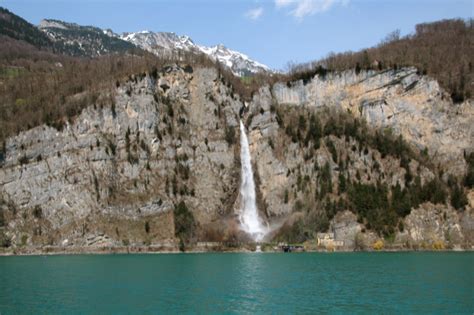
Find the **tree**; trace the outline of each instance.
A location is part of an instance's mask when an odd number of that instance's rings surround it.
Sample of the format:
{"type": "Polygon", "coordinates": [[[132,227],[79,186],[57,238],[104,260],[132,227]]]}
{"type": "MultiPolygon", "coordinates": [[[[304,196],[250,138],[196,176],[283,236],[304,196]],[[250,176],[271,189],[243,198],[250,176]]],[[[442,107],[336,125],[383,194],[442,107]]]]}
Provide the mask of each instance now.
{"type": "Polygon", "coordinates": [[[145,232],[148,234],[150,231],[150,225],[148,221],[146,221],[145,224],[145,232]]]}
{"type": "Polygon", "coordinates": [[[459,210],[463,209],[467,204],[468,202],[465,192],[464,194],[464,189],[459,185],[455,184],[451,194],[451,204],[455,209],[459,210]]]}
{"type": "Polygon", "coordinates": [[[343,173],[341,172],[339,172],[338,183],[338,191],[340,195],[346,191],[346,179],[343,173]]]}
{"type": "Polygon", "coordinates": [[[467,163],[467,167],[468,169],[466,175],[464,179],[464,185],[468,188],[473,188],[474,186],[474,152],[471,152],[468,156],[465,155],[465,159],[467,163]]]}
{"type": "Polygon", "coordinates": [[[300,131],[305,131],[306,127],[306,120],[304,115],[299,115],[298,123],[298,127],[300,131]]]}
{"type": "Polygon", "coordinates": [[[361,68],[359,62],[357,62],[355,68],[355,73],[358,74],[361,72],[361,68]]]}
{"type": "Polygon", "coordinates": [[[326,143],[326,145],[328,149],[331,154],[332,158],[332,159],[336,164],[338,161],[338,155],[337,151],[333,142],[330,138],[327,138],[326,143]]]}
{"type": "Polygon", "coordinates": [[[444,204],[446,201],[447,194],[445,188],[444,188],[442,183],[439,179],[435,178],[429,182],[425,185],[423,187],[421,193],[421,197],[422,201],[429,201],[433,203],[434,204],[444,204]]]}
{"type": "Polygon", "coordinates": [[[385,37],[382,41],[380,45],[383,45],[388,44],[392,42],[398,41],[400,38],[400,29],[396,29],[385,36],[385,37]]]}
{"type": "Polygon", "coordinates": [[[313,141],[314,149],[319,149],[320,144],[320,140],[322,136],[322,129],[320,120],[313,114],[310,117],[309,122],[309,126],[305,139],[305,145],[308,145],[309,141],[313,141]]]}
{"type": "Polygon", "coordinates": [[[321,200],[325,197],[327,193],[332,193],[332,181],[331,170],[329,162],[327,160],[321,171],[320,177],[319,180],[320,189],[319,198],[321,200]]]}
{"type": "Polygon", "coordinates": [[[175,235],[180,241],[182,251],[185,245],[189,243],[193,240],[195,234],[196,226],[197,228],[193,213],[187,208],[187,207],[184,201],[180,201],[176,207],[175,205],[174,214],[175,235]]]}
{"type": "Polygon", "coordinates": [[[37,219],[41,219],[43,217],[43,213],[42,208],[38,205],[36,205],[33,210],[33,216],[37,219]]]}
{"type": "Polygon", "coordinates": [[[225,130],[225,138],[230,147],[232,144],[233,146],[235,139],[235,128],[231,126],[227,126],[225,130]]]}

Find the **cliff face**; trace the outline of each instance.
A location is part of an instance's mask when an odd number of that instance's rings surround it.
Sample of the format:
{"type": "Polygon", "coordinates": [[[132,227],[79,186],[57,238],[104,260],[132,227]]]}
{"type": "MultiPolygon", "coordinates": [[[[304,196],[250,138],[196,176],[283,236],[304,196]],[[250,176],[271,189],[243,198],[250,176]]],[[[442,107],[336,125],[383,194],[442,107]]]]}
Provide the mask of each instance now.
{"type": "Polygon", "coordinates": [[[37,127],[7,141],[5,162],[0,171],[0,182],[8,233],[14,244],[43,245],[72,244],[82,246],[91,245],[100,240],[103,245],[135,244],[174,241],[173,208],[178,199],[184,200],[200,224],[204,225],[229,213],[237,194],[236,188],[239,180],[238,153],[225,139],[225,131],[238,125],[237,116],[241,103],[228,96],[227,88],[220,83],[214,70],[198,69],[192,73],[176,67],[169,68],[155,80],[149,76],[133,78],[116,90],[115,103],[107,108],[89,107],[62,131],[45,126],[37,127]]]}
{"type": "Polygon", "coordinates": [[[301,80],[289,86],[278,84],[273,87],[273,94],[278,103],[318,108],[324,106],[339,107],[350,112],[357,117],[363,117],[370,126],[382,128],[391,128],[396,134],[400,134],[407,140],[421,149],[427,148],[428,152],[442,167],[446,172],[459,175],[465,172],[465,162],[463,156],[464,151],[471,151],[474,146],[474,129],[473,125],[474,107],[471,99],[459,105],[453,105],[449,95],[440,89],[438,83],[428,77],[417,74],[417,70],[412,67],[398,71],[390,70],[379,72],[372,71],[362,72],[358,75],[353,71],[348,71],[338,74],[328,74],[325,78],[317,77],[305,85],[301,80]]]}
{"type": "MultiPolygon", "coordinates": [[[[400,220],[390,219],[395,213],[388,210],[374,214],[382,218],[370,218],[370,214],[335,215],[350,207],[344,201],[354,199],[346,187],[352,182],[374,187],[374,194],[379,192],[376,187],[388,187],[389,205],[394,203],[395,185],[408,192],[401,199],[415,199],[408,194],[416,189],[412,177],[417,177],[422,184],[427,186],[439,176],[445,180],[454,175],[460,177],[467,172],[465,155],[473,151],[474,107],[471,100],[459,105],[453,105],[449,97],[441,90],[436,82],[425,76],[418,75],[415,69],[404,69],[400,71],[364,72],[357,75],[352,71],[315,78],[306,84],[302,81],[286,84],[275,84],[272,89],[264,88],[254,98],[250,107],[253,112],[250,129],[252,147],[263,205],[267,216],[278,226],[284,222],[300,222],[304,229],[310,227],[328,229],[334,232],[336,240],[344,241],[346,248],[369,248],[380,236],[369,232],[371,221],[383,226],[384,231],[392,236],[386,246],[394,248],[430,248],[435,242],[442,242],[447,247],[472,247],[472,227],[473,217],[472,202],[458,212],[448,204],[417,203],[409,216],[396,209],[400,220]],[[367,125],[380,131],[401,136],[412,146],[423,153],[417,157],[395,156],[381,152],[380,147],[372,147],[364,141],[340,132],[325,132],[328,126],[341,124],[341,120],[326,118],[326,125],[316,147],[311,141],[305,144],[309,136],[287,127],[301,124],[301,116],[306,117],[306,129],[309,133],[309,113],[326,113],[326,117],[336,115],[333,109],[367,121],[367,125]],[[324,167],[327,163],[330,176],[324,176],[324,167]],[[322,197],[322,190],[329,181],[329,186],[322,197]],[[385,228],[390,225],[396,225],[395,229],[385,228]],[[355,244],[356,235],[360,241],[359,245],[355,244]]],[[[361,201],[363,208],[373,200],[361,201]]]]}
{"type": "MultiPolygon", "coordinates": [[[[61,131],[42,125],[7,140],[5,161],[0,169],[0,204],[3,214],[3,237],[9,239],[14,247],[54,245],[87,247],[177,243],[174,210],[178,202],[184,201],[196,221],[195,239],[208,240],[210,230],[232,230],[239,203],[240,160],[238,142],[239,119],[245,105],[221,79],[214,69],[193,69],[174,66],[165,69],[156,76],[135,76],[116,88],[113,105],[101,108],[92,104],[61,131]]],[[[270,237],[282,237],[282,230],[301,219],[305,236],[329,229],[351,249],[365,241],[369,245],[378,237],[368,224],[373,219],[349,212],[349,192],[344,190],[343,182],[410,189],[408,173],[418,176],[421,184],[428,183],[439,174],[431,164],[412,157],[404,165],[399,157],[383,154],[359,139],[324,130],[316,145],[314,140],[298,140],[301,130],[309,130],[312,123],[311,114],[323,113],[327,126],[331,126],[331,118],[336,111],[365,119],[369,127],[380,129],[389,127],[394,135],[401,135],[411,144],[421,149],[427,148],[431,161],[442,169],[443,177],[453,174],[459,177],[467,171],[463,153],[472,151],[474,135],[474,107],[472,101],[454,106],[435,82],[417,74],[413,68],[397,71],[332,74],[306,83],[302,81],[262,88],[247,105],[243,119],[247,124],[261,214],[273,229],[270,237]],[[288,127],[297,125],[299,116],[305,117],[299,132],[288,127]]],[[[439,240],[452,247],[473,245],[473,200],[459,212],[446,204],[423,203],[402,218],[401,222],[385,221],[383,212],[377,222],[384,226],[395,223],[394,242],[405,247],[423,243],[430,244],[439,240]]]]}

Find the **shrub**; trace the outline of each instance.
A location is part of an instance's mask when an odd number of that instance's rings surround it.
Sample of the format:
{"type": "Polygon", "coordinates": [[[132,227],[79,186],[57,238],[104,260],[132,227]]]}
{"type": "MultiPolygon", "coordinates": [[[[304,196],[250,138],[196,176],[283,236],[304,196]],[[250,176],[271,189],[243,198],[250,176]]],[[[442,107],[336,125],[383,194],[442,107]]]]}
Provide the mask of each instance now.
{"type": "Polygon", "coordinates": [[[455,209],[459,210],[465,207],[468,203],[468,201],[465,193],[463,188],[459,185],[455,184],[453,189],[451,193],[451,204],[455,209]]]}
{"type": "Polygon", "coordinates": [[[443,250],[445,249],[445,245],[443,241],[439,240],[435,241],[432,245],[432,249],[435,250],[443,250]]]}
{"type": "Polygon", "coordinates": [[[111,107],[112,117],[115,119],[117,115],[116,110],[115,102],[112,102],[111,107]]]}
{"type": "Polygon", "coordinates": [[[6,235],[5,235],[3,231],[0,231],[0,247],[7,248],[11,246],[11,239],[6,235]]]}
{"type": "Polygon", "coordinates": [[[234,144],[235,140],[235,128],[231,126],[227,127],[226,126],[225,133],[225,139],[229,145],[230,146],[234,144]]]}
{"type": "Polygon", "coordinates": [[[112,155],[113,156],[117,155],[116,154],[116,149],[117,147],[115,143],[113,143],[113,141],[109,139],[107,139],[108,144],[108,148],[109,148],[112,155]]]}
{"type": "Polygon", "coordinates": [[[26,246],[27,244],[28,239],[28,235],[24,234],[21,237],[21,241],[20,246],[26,246]]]}
{"type": "Polygon", "coordinates": [[[358,232],[355,237],[355,249],[360,250],[366,250],[366,245],[364,237],[362,232],[358,232]]]}
{"type": "Polygon", "coordinates": [[[336,164],[338,161],[338,154],[333,142],[329,137],[326,141],[326,145],[328,149],[331,154],[333,160],[336,164]]]}
{"type": "Polygon", "coordinates": [[[382,249],[383,249],[384,245],[384,242],[381,240],[377,240],[372,246],[374,250],[378,251],[382,249]]]}
{"type": "Polygon", "coordinates": [[[187,207],[184,201],[180,201],[174,209],[174,218],[175,232],[175,236],[179,238],[180,242],[185,245],[192,241],[194,237],[196,229],[196,223],[193,215],[191,211],[187,207]]]}
{"type": "Polygon", "coordinates": [[[309,141],[313,141],[316,150],[317,149],[319,148],[320,139],[322,135],[322,130],[321,123],[317,117],[313,114],[310,117],[309,123],[309,127],[306,136],[305,141],[305,145],[308,145],[309,141]]]}
{"type": "Polygon", "coordinates": [[[340,194],[345,192],[346,190],[346,179],[343,173],[341,172],[339,172],[338,181],[338,193],[340,194]]]}
{"type": "Polygon", "coordinates": [[[468,155],[465,155],[465,159],[467,163],[467,167],[468,169],[466,175],[464,179],[464,185],[469,188],[473,188],[474,186],[474,152],[472,152],[468,155]]]}
{"type": "Polygon", "coordinates": [[[25,153],[23,156],[19,158],[19,163],[22,165],[28,164],[29,163],[29,159],[27,157],[25,153]]]}
{"type": "Polygon", "coordinates": [[[421,200],[424,201],[429,201],[435,204],[439,203],[440,204],[444,204],[446,201],[447,194],[443,184],[439,179],[435,178],[429,182],[425,185],[423,187],[421,193],[421,200]]]}
{"type": "Polygon", "coordinates": [[[275,238],[278,241],[283,241],[289,243],[302,243],[310,237],[306,237],[304,230],[305,230],[304,223],[302,217],[292,224],[286,223],[281,227],[277,234],[275,238]]]}
{"type": "Polygon", "coordinates": [[[204,229],[203,236],[203,240],[209,242],[223,242],[225,237],[225,233],[224,232],[221,228],[217,227],[208,227],[204,229]]]}
{"type": "Polygon", "coordinates": [[[146,221],[145,224],[145,232],[148,234],[150,231],[150,225],[148,221],[146,221]]]}
{"type": "Polygon", "coordinates": [[[319,183],[320,189],[319,198],[320,200],[324,198],[327,193],[332,193],[332,177],[330,165],[328,161],[327,160],[324,166],[321,171],[321,173],[319,179],[319,183]]]}
{"type": "Polygon", "coordinates": [[[41,219],[43,217],[43,213],[42,208],[38,205],[36,205],[33,210],[33,216],[37,219],[41,219]]]}

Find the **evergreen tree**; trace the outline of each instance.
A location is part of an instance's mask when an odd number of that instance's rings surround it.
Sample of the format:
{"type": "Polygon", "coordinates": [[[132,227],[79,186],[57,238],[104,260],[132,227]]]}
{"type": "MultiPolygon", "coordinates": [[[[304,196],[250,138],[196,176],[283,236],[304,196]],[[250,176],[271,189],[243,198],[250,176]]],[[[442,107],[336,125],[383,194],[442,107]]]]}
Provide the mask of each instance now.
{"type": "Polygon", "coordinates": [[[463,189],[461,186],[456,184],[453,189],[451,193],[451,204],[455,209],[460,210],[464,208],[467,205],[468,201],[463,189]]]}

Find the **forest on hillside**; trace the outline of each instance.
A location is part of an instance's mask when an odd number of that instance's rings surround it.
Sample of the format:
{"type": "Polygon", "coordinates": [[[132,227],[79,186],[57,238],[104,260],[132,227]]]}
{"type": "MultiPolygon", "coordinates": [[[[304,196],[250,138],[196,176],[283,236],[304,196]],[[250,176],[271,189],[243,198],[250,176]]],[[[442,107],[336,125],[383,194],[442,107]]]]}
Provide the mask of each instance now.
{"type": "Polygon", "coordinates": [[[37,37],[44,34],[31,24],[7,10],[1,9],[0,17],[0,145],[8,137],[44,123],[61,129],[65,122],[74,118],[88,105],[111,106],[114,87],[136,75],[155,73],[167,65],[174,63],[188,64],[192,66],[216,67],[224,81],[232,89],[234,94],[244,100],[249,100],[260,87],[266,84],[271,85],[278,81],[289,82],[302,79],[306,82],[316,75],[324,76],[328,71],[341,71],[355,68],[356,72],[366,69],[380,70],[408,66],[415,66],[423,73],[433,77],[449,92],[456,103],[472,97],[474,91],[472,67],[474,53],[472,20],[448,20],[417,25],[415,34],[400,37],[399,32],[390,33],[378,46],[358,52],[331,54],[322,60],[294,66],[288,74],[272,73],[261,73],[249,78],[241,78],[234,76],[230,70],[212,61],[206,55],[191,53],[181,53],[175,56],[155,56],[138,48],[128,53],[115,53],[95,58],[73,56],[58,52],[46,37],[37,37]]]}
{"type": "Polygon", "coordinates": [[[325,58],[304,64],[290,65],[290,74],[292,79],[306,79],[315,75],[324,73],[328,71],[341,71],[349,69],[355,69],[357,73],[362,70],[372,70],[397,69],[402,67],[415,66],[422,74],[430,76],[438,81],[441,86],[449,92],[454,102],[461,102],[474,96],[473,72],[474,44],[474,29],[473,20],[452,19],[416,25],[414,33],[401,37],[399,30],[389,33],[377,46],[355,52],[331,53],[325,58]]]}

